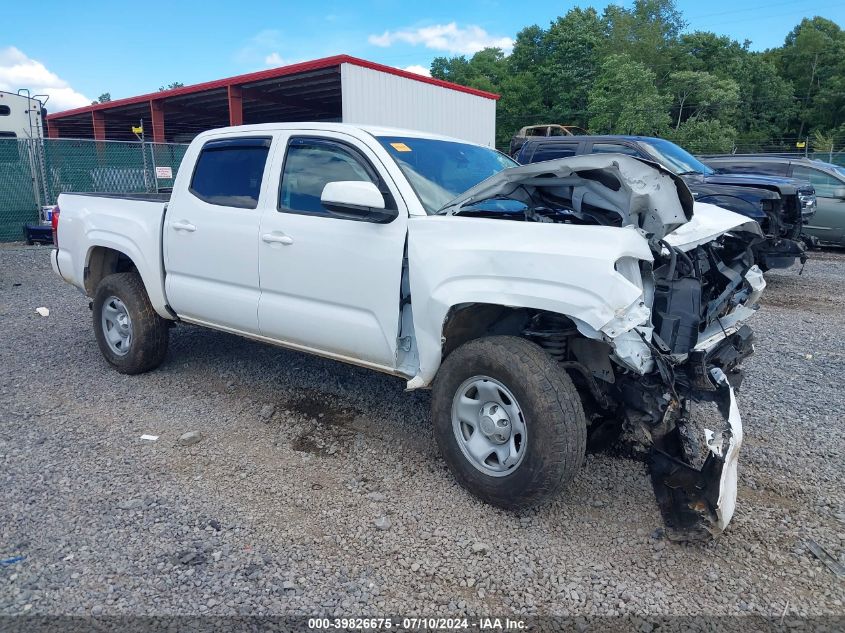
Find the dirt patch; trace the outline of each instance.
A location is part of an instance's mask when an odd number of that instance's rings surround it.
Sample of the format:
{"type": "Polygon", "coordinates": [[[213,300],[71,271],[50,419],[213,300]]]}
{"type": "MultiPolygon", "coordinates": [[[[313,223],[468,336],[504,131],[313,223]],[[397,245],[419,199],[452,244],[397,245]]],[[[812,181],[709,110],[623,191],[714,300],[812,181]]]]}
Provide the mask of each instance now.
{"type": "Polygon", "coordinates": [[[356,434],[364,429],[360,410],[352,406],[338,403],[326,394],[311,390],[307,390],[287,400],[282,405],[287,411],[305,420],[305,426],[290,445],[294,450],[321,456],[333,456],[347,452],[356,434]]]}
{"type": "Polygon", "coordinates": [[[360,410],[352,406],[335,402],[329,394],[313,390],[305,390],[279,404],[283,408],[307,420],[312,420],[323,424],[335,426],[349,426],[354,424],[361,414],[360,410]]]}
{"type": "Polygon", "coordinates": [[[764,294],[761,300],[762,307],[773,307],[797,310],[801,310],[816,313],[827,313],[840,312],[845,309],[845,304],[840,298],[831,296],[823,297],[804,294],[789,294],[787,291],[780,294],[764,294]]]}

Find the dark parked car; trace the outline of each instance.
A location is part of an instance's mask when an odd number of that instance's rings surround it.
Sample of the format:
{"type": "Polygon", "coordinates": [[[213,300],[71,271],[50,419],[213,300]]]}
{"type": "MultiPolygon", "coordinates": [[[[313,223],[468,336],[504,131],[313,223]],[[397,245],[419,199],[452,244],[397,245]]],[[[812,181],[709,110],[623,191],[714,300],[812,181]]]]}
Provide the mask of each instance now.
{"type": "Polygon", "coordinates": [[[518,162],[525,164],[591,153],[622,153],[658,163],[684,179],[696,201],[710,203],[755,219],[761,226],[767,238],[755,247],[756,261],[763,270],[789,267],[798,259],[803,263],[807,258],[800,240],[803,227],[815,210],[815,195],[809,183],[784,177],[740,174],[720,174],[675,144],[658,137],[615,136],[554,137],[526,140],[515,157],[518,162]]]}
{"type": "Polygon", "coordinates": [[[845,245],[845,167],[806,158],[782,156],[752,155],[709,156],[703,160],[720,174],[749,173],[788,177],[808,181],[814,187],[817,201],[816,213],[803,228],[805,234],[822,242],[841,245],[845,245]]]}

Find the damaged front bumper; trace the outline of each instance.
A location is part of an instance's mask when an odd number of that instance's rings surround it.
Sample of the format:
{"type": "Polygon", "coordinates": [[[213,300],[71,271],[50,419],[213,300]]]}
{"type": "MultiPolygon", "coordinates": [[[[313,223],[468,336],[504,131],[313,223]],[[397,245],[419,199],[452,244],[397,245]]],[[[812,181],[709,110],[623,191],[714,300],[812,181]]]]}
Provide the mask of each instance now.
{"type": "MultiPolygon", "coordinates": [[[[638,328],[641,346],[648,347],[648,356],[653,365],[637,379],[631,374],[618,382],[620,400],[624,406],[629,427],[649,448],[649,460],[652,483],[669,538],[673,540],[700,540],[719,535],[725,529],[734,513],[737,489],[737,462],[743,435],[742,422],[733,390],[742,384],[743,376],[740,366],[743,360],[753,353],[753,332],[746,322],[755,312],[754,306],[766,286],[760,270],[753,266],[744,276],[743,302],[699,332],[695,346],[685,354],[674,354],[652,333],[650,342],[645,328],[638,328]],[[701,428],[691,414],[690,403],[713,403],[712,418],[701,428]]],[[[618,344],[614,340],[614,352],[630,360],[635,341],[627,337],[618,344]]]]}
{"type": "Polygon", "coordinates": [[[730,522],[736,506],[738,457],[743,438],[742,423],[732,386],[726,374],[716,366],[709,373],[716,388],[705,397],[715,402],[724,420],[723,425],[715,430],[705,429],[707,456],[700,470],[691,465],[690,445],[697,446],[694,441],[690,442],[690,430],[678,407],[668,407],[667,416],[679,416],[674,422],[672,432],[654,442],[650,457],[651,478],[657,500],[666,526],[667,536],[673,540],[699,540],[721,534],[730,522]]]}

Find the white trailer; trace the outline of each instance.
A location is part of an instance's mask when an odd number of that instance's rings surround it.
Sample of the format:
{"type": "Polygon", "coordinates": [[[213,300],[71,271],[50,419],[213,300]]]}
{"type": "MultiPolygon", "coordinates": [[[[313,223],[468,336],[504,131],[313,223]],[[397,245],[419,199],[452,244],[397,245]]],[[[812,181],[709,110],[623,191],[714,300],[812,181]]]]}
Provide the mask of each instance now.
{"type": "Polygon", "coordinates": [[[27,90],[22,90],[17,93],[0,91],[0,138],[16,138],[20,139],[43,138],[44,134],[44,120],[46,113],[43,107],[43,103],[39,97],[43,95],[30,96],[27,90]]]}

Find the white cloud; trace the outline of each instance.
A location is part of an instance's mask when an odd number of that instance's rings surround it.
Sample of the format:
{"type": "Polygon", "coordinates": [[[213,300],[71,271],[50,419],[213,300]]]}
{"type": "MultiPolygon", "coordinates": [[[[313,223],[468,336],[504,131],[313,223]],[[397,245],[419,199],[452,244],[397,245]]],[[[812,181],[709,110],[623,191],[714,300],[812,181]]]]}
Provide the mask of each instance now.
{"type": "Polygon", "coordinates": [[[289,63],[280,56],[278,52],[273,52],[266,56],[264,60],[265,65],[273,67],[283,66],[289,63]]]}
{"type": "Polygon", "coordinates": [[[380,35],[371,35],[367,38],[370,44],[381,47],[388,47],[398,42],[409,44],[415,46],[421,44],[430,49],[445,51],[455,54],[473,54],[485,48],[492,47],[497,47],[507,51],[511,50],[514,42],[510,37],[492,35],[482,28],[475,25],[468,25],[464,28],[458,27],[454,21],[450,23],[392,31],[386,31],[380,35]]]}
{"type": "Polygon", "coordinates": [[[4,48],[0,48],[0,90],[16,93],[18,89],[26,88],[30,90],[31,94],[45,94],[51,96],[46,107],[51,113],[84,106],[91,104],[91,99],[72,88],[68,83],[46,68],[43,63],[31,58],[15,47],[11,46],[4,48]]]}
{"type": "Polygon", "coordinates": [[[419,65],[411,65],[404,68],[403,70],[417,74],[429,77],[431,76],[429,69],[423,66],[419,65]]]}
{"type": "Polygon", "coordinates": [[[278,67],[297,63],[301,59],[284,57],[279,51],[289,46],[290,42],[289,38],[284,37],[281,31],[274,29],[265,29],[252,36],[235,54],[235,58],[238,63],[248,68],[257,70],[267,67],[278,67]]]}
{"type": "Polygon", "coordinates": [[[281,47],[283,39],[280,31],[273,29],[265,29],[252,36],[237,52],[235,56],[236,60],[240,63],[249,66],[259,66],[263,60],[265,65],[272,65],[271,59],[281,47]]]}

